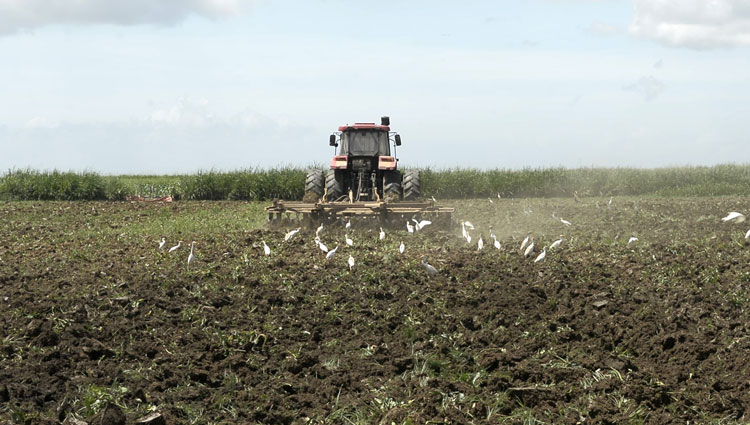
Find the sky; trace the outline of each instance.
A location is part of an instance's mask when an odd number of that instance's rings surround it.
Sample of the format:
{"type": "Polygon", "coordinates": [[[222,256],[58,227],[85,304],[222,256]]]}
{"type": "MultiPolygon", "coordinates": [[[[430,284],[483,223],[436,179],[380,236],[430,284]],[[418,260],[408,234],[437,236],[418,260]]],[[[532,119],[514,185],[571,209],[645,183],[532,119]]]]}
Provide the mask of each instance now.
{"type": "Polygon", "coordinates": [[[381,115],[391,116],[391,129],[401,134],[403,145],[396,151],[403,165],[438,168],[641,167],[750,163],[750,3],[746,0],[522,0],[475,1],[221,0],[0,0],[0,171],[23,168],[95,171],[106,174],[161,174],[327,164],[333,154],[327,138],[341,124],[379,121],[381,115]]]}

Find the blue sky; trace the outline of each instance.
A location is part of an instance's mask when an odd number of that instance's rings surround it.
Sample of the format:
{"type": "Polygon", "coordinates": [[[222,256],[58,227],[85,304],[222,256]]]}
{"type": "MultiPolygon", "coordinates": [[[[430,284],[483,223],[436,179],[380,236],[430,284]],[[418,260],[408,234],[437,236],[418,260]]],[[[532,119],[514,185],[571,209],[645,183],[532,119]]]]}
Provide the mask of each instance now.
{"type": "Polygon", "coordinates": [[[137,0],[0,0],[0,149],[0,169],[23,168],[93,170],[105,173],[169,173],[327,162],[331,154],[327,137],[338,125],[358,121],[376,121],[386,113],[404,141],[398,152],[403,164],[440,167],[470,166],[486,168],[708,165],[731,162],[746,164],[750,113],[750,8],[741,0],[589,0],[353,2],[349,1],[137,0]]]}

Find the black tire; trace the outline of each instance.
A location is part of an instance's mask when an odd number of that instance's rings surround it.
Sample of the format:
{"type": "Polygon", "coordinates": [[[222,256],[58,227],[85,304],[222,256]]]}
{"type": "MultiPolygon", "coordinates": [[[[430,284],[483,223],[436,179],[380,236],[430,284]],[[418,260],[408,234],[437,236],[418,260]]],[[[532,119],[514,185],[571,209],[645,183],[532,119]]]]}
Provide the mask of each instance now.
{"type": "Polygon", "coordinates": [[[417,200],[422,197],[421,186],[421,182],[420,178],[419,171],[415,170],[410,170],[405,172],[402,185],[403,187],[403,200],[413,201],[417,200]]]}
{"type": "Polygon", "coordinates": [[[323,197],[325,185],[325,177],[322,170],[309,170],[306,175],[304,199],[305,202],[316,202],[323,197]]]}
{"type": "Polygon", "coordinates": [[[383,188],[384,200],[387,202],[392,202],[400,200],[402,196],[402,188],[401,183],[402,177],[400,172],[396,170],[392,170],[388,171],[385,171],[383,175],[383,188]]]}
{"type": "Polygon", "coordinates": [[[335,170],[328,170],[326,175],[325,184],[327,190],[326,201],[331,202],[337,201],[338,199],[344,195],[344,177],[342,172],[338,172],[335,170]]]}

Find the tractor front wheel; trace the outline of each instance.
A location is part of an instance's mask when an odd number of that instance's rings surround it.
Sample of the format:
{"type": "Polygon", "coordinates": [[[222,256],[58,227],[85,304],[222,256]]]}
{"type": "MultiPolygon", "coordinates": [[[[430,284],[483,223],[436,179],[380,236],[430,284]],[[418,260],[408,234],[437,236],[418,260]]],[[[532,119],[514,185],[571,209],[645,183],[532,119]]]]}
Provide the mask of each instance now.
{"type": "Polygon", "coordinates": [[[419,171],[415,170],[410,170],[405,172],[402,185],[403,187],[403,199],[410,201],[415,201],[422,197],[421,186],[421,182],[420,178],[419,171]]]}
{"type": "Polygon", "coordinates": [[[339,200],[344,194],[344,178],[343,173],[336,170],[328,170],[326,176],[325,182],[326,192],[327,190],[326,198],[326,202],[333,202],[339,200]]]}
{"type": "Polygon", "coordinates": [[[305,183],[305,191],[303,201],[312,203],[317,202],[324,196],[325,178],[323,170],[308,170],[305,183]]]}

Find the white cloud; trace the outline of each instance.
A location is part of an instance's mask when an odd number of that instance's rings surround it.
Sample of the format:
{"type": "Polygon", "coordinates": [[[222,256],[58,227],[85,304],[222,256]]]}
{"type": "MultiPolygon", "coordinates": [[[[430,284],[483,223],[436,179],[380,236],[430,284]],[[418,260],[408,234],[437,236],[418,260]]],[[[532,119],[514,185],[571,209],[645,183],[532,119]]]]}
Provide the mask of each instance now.
{"type": "Polygon", "coordinates": [[[283,128],[296,125],[283,118],[271,118],[249,109],[237,112],[224,116],[220,116],[213,111],[207,98],[184,97],[177,100],[175,104],[155,109],[140,124],[150,126],[156,129],[161,129],[165,127],[188,129],[207,129],[221,127],[234,128],[245,131],[263,128],[278,131],[283,128]]]}
{"type": "Polygon", "coordinates": [[[87,169],[110,173],[183,173],[212,168],[227,170],[261,166],[270,167],[286,164],[309,164],[311,160],[324,161],[328,152],[326,131],[281,118],[271,117],[249,109],[220,113],[206,98],[187,96],[154,108],[140,118],[127,120],[78,122],[61,120],[55,121],[38,115],[19,125],[7,127],[0,124],[0,169],[22,168],[78,170],[87,169]]]}
{"type": "Polygon", "coordinates": [[[599,21],[595,21],[591,23],[588,29],[589,32],[599,35],[615,35],[623,33],[623,29],[619,26],[606,23],[599,21]]]}
{"type": "Polygon", "coordinates": [[[156,124],[195,126],[201,127],[209,125],[215,121],[215,116],[207,109],[208,101],[204,98],[181,98],[175,105],[168,107],[154,110],[150,115],[149,121],[156,124]]]}
{"type": "Polygon", "coordinates": [[[649,101],[653,100],[663,92],[665,87],[664,83],[651,76],[644,76],[634,83],[623,87],[624,90],[631,91],[642,94],[645,100],[649,101]]]}
{"type": "Polygon", "coordinates": [[[43,117],[36,116],[25,123],[23,127],[27,129],[43,129],[41,128],[49,129],[56,128],[60,123],[56,121],[51,121],[43,117]]]}
{"type": "Polygon", "coordinates": [[[250,7],[251,0],[0,0],[0,34],[35,28],[53,24],[105,24],[128,25],[144,24],[171,25],[179,22],[192,14],[214,19],[237,15],[250,7]]]}
{"type": "Polygon", "coordinates": [[[635,0],[635,12],[629,31],[632,35],[653,40],[669,46],[684,47],[696,49],[707,49],[736,46],[750,46],[750,3],[746,0],[635,0]]]}

